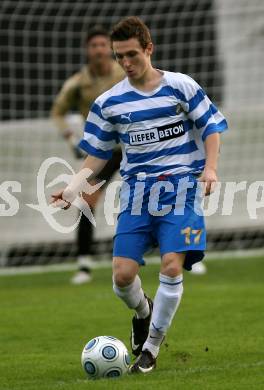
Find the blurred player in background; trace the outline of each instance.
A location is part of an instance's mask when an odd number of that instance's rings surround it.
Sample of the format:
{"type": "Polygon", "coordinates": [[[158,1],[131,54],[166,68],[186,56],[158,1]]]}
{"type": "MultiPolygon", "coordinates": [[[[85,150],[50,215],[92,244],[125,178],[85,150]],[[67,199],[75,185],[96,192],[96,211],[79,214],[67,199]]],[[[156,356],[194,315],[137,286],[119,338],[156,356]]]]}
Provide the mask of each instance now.
{"type": "MultiPolygon", "coordinates": [[[[70,128],[65,116],[74,110],[79,112],[85,120],[92,104],[97,97],[124,78],[125,75],[122,69],[112,57],[112,53],[109,35],[107,31],[98,26],[88,32],[85,41],[85,53],[87,60],[87,64],[82,67],[80,71],[71,76],[63,85],[52,106],[51,115],[62,136],[68,143],[76,158],[83,158],[85,155],[78,146],[78,141],[75,134],[70,128]]],[[[89,257],[93,255],[92,247],[93,237],[93,226],[86,217],[82,214],[77,233],[78,271],[71,280],[73,284],[79,284],[91,281],[91,271],[89,267],[89,257]]],[[[109,181],[115,172],[119,169],[121,158],[121,152],[120,148],[116,148],[111,159],[100,174],[95,180],[104,180],[109,181]]],[[[97,193],[90,197],[84,194],[85,199],[93,211],[101,191],[97,191],[97,193]]]]}

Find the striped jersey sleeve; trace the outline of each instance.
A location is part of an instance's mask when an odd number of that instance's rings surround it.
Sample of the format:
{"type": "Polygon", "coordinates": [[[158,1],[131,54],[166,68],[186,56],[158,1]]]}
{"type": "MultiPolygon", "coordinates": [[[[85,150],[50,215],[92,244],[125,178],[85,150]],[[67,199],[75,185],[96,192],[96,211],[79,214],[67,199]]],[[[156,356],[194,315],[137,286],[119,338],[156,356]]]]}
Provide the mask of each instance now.
{"type": "Polygon", "coordinates": [[[107,160],[111,159],[113,150],[115,146],[118,142],[118,133],[114,129],[112,124],[103,116],[99,98],[98,100],[97,98],[91,107],[91,108],[86,121],[84,129],[84,133],[83,138],[79,144],[80,148],[86,151],[88,154],[101,159],[107,160]]]}
{"type": "Polygon", "coordinates": [[[218,109],[211,101],[199,84],[190,77],[184,74],[185,78],[181,85],[185,102],[185,106],[188,117],[192,120],[195,126],[196,130],[198,130],[202,140],[205,141],[208,135],[215,133],[221,133],[228,129],[227,121],[223,115],[218,109]]]}

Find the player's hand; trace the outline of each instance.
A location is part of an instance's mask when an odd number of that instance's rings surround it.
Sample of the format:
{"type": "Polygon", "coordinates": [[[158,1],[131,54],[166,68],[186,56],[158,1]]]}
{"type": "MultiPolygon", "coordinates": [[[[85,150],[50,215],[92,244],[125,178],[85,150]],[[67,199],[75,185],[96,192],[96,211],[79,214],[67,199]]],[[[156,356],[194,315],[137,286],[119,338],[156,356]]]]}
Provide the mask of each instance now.
{"type": "Polygon", "coordinates": [[[60,190],[51,195],[52,198],[51,203],[53,207],[61,208],[62,209],[67,210],[71,205],[71,203],[65,200],[63,196],[64,196],[64,189],[62,190],[60,190]]]}
{"type": "Polygon", "coordinates": [[[212,168],[208,167],[205,167],[203,172],[198,181],[203,183],[204,187],[204,195],[207,196],[214,192],[218,179],[217,177],[216,170],[212,168]]]}

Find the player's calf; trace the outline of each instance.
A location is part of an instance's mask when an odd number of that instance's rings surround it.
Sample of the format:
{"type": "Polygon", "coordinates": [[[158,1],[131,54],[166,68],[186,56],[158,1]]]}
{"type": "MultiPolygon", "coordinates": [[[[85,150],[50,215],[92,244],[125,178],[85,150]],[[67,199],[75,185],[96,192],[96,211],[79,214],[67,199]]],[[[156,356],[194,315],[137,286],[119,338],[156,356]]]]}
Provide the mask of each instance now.
{"type": "Polygon", "coordinates": [[[155,297],[149,332],[148,336],[142,348],[142,352],[139,357],[131,367],[130,370],[131,373],[138,373],[140,372],[147,373],[153,370],[156,366],[156,360],[162,343],[174,317],[177,309],[180,303],[183,291],[183,278],[181,274],[175,277],[171,277],[161,274],[160,275],[160,284],[155,297]]]}
{"type": "Polygon", "coordinates": [[[138,271],[138,265],[133,260],[132,262],[127,259],[120,261],[119,259],[114,261],[113,268],[114,272],[113,279],[113,290],[118,297],[124,301],[128,308],[135,310],[135,314],[132,320],[132,326],[130,338],[133,355],[137,356],[141,353],[143,345],[148,336],[151,317],[153,304],[150,298],[145,295],[141,285],[141,281],[138,275],[134,276],[134,272],[138,271]],[[133,277],[131,282],[131,276],[133,277]]]}

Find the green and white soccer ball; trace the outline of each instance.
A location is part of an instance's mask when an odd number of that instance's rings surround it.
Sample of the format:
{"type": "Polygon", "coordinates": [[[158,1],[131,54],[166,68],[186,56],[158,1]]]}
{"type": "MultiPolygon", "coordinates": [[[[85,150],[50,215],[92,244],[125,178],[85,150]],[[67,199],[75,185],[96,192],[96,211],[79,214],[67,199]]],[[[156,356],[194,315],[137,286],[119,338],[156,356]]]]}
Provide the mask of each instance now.
{"type": "Polygon", "coordinates": [[[81,360],[82,365],[86,373],[90,379],[108,378],[119,377],[123,375],[128,372],[130,361],[130,357],[127,349],[125,345],[121,341],[114,337],[110,336],[98,336],[89,341],[85,346],[82,353],[81,360]]]}

